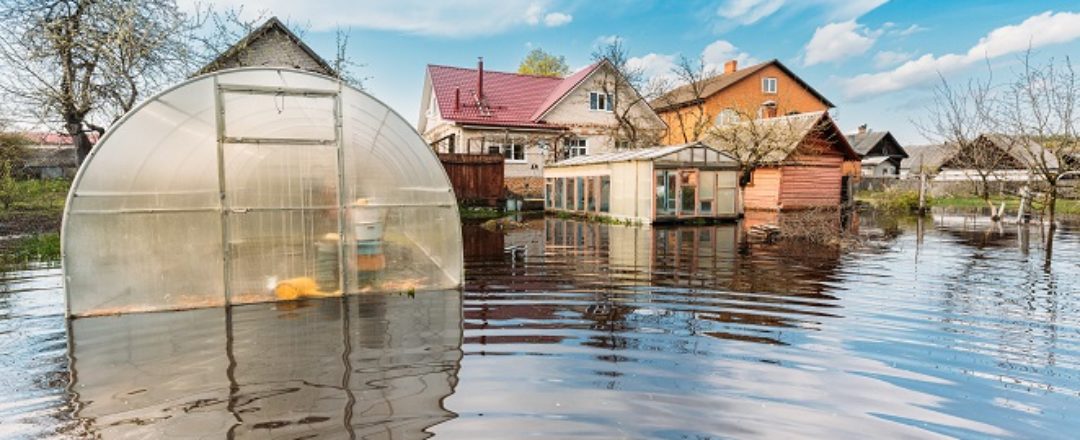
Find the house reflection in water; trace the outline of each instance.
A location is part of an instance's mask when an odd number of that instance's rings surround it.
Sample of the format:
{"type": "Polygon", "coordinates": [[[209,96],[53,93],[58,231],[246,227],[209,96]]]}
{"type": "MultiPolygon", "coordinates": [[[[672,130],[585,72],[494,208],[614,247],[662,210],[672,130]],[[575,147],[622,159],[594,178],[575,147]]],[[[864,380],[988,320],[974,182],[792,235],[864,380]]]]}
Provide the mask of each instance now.
{"type": "MultiPolygon", "coordinates": [[[[619,335],[646,326],[678,334],[697,333],[719,338],[786,344],[782,329],[795,326],[815,328],[823,317],[832,316],[837,298],[825,293],[841,258],[837,248],[776,244],[746,244],[740,224],[660,227],[628,227],[548,217],[527,222],[525,228],[506,232],[502,240],[503,254],[466,255],[469,276],[467,282],[466,329],[484,329],[502,322],[513,322],[524,319],[541,328],[583,329],[591,332],[584,344],[616,348],[626,344],[651,343],[645,340],[627,341],[619,335]],[[529,301],[512,301],[523,294],[529,301]]],[[[565,342],[571,333],[559,331],[516,331],[509,335],[478,331],[466,339],[466,344],[481,344],[485,353],[501,350],[498,344],[565,342]]],[[[466,242],[500,233],[465,229],[466,242]]]]}
{"type": "Polygon", "coordinates": [[[451,291],[393,295],[358,296],[306,302],[250,305],[241,307],[80,319],[71,322],[72,387],[78,407],[77,414],[89,432],[106,437],[130,437],[135,438],[265,436],[302,437],[316,435],[367,437],[376,432],[380,438],[406,439],[427,438],[430,427],[456,416],[441,404],[455,389],[461,357],[460,292],[451,291]]]}

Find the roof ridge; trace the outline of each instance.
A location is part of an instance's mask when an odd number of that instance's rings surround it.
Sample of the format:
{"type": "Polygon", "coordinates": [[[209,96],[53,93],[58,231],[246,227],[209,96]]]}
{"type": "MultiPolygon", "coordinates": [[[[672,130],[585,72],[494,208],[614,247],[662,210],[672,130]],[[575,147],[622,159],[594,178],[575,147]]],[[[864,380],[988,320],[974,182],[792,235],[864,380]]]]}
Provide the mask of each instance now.
{"type": "MultiPolygon", "coordinates": [[[[497,70],[491,70],[484,68],[484,74],[492,73],[497,74],[510,75],[543,79],[562,80],[570,76],[564,77],[556,77],[543,75],[523,74],[515,72],[509,72],[497,70]]],[[[466,71],[479,71],[479,68],[474,68],[455,66],[436,64],[428,64],[428,68],[434,67],[445,68],[466,71]]]]}

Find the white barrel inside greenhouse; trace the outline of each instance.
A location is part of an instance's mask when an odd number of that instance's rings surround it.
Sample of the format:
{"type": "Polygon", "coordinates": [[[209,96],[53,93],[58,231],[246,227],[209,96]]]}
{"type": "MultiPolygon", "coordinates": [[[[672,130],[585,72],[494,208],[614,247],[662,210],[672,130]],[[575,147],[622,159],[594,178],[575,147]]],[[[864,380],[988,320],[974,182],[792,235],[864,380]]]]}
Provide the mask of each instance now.
{"type": "Polygon", "coordinates": [[[116,123],[97,144],[75,177],[65,210],[62,237],[68,314],[78,316],[181,309],[370,292],[400,292],[458,288],[463,277],[461,231],[452,186],[435,154],[407,122],[383,103],[339,80],[307,72],[284,69],[255,68],[223,71],[192,79],[151,98],[116,123]]]}

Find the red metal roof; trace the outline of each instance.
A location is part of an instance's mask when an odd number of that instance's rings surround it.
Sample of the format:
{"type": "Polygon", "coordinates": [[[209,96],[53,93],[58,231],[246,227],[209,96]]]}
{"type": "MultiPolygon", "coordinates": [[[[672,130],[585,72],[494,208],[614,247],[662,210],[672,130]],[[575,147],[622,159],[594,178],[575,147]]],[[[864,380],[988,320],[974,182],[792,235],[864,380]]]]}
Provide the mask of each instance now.
{"type": "Polygon", "coordinates": [[[596,63],[566,78],[546,77],[485,70],[483,82],[484,106],[478,106],[477,86],[478,70],[448,66],[428,65],[428,71],[442,119],[467,124],[535,128],[563,128],[556,125],[545,124],[538,118],[578,84],[600,64],[596,63]],[[455,94],[460,92],[460,106],[455,106],[455,94]]]}
{"type": "MultiPolygon", "coordinates": [[[[66,133],[48,132],[23,132],[21,134],[33,143],[41,145],[71,145],[73,141],[72,137],[66,133]]],[[[98,133],[93,131],[86,133],[91,143],[95,143],[98,139],[98,133]]]]}

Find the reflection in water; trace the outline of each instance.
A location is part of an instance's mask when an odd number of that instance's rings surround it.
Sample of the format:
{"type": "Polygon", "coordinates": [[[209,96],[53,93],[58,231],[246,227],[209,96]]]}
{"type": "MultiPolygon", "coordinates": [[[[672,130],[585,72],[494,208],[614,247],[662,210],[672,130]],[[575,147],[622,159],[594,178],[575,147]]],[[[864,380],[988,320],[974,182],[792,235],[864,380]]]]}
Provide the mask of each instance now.
{"type": "MultiPolygon", "coordinates": [[[[467,438],[526,432],[548,437],[701,438],[723,436],[859,437],[870,431],[881,437],[924,437],[928,435],[1051,437],[1080,428],[1073,418],[1080,381],[1080,326],[1074,317],[1080,303],[1062,294],[1060,286],[1080,284],[1075,260],[1057,260],[1049,272],[1042,269],[1039,255],[1029,260],[1005,230],[997,240],[975,245],[962,227],[924,225],[920,234],[918,221],[868,217],[849,224],[891,241],[865,250],[845,253],[834,248],[783,243],[772,245],[746,242],[741,225],[640,228],[613,226],[558,219],[539,219],[489,242],[483,229],[466,229],[467,239],[503,247],[467,255],[464,358],[459,388],[446,402],[460,417],[432,428],[440,436],[467,438]]],[[[1074,258],[1080,253],[1075,235],[1067,235],[1058,245],[1074,258]]]]}
{"type": "Polygon", "coordinates": [[[88,432],[106,437],[127,436],[144,438],[262,436],[303,437],[319,435],[405,439],[428,438],[427,428],[455,416],[441,405],[456,385],[460,357],[460,293],[451,291],[405,295],[373,295],[296,303],[264,304],[238,307],[80,319],[71,322],[74,381],[78,414],[88,432]]]}
{"type": "Polygon", "coordinates": [[[743,225],[637,228],[554,219],[528,221],[525,228],[495,233],[471,226],[466,229],[467,285],[464,293],[381,296],[74,320],[66,331],[59,271],[49,269],[7,273],[0,296],[0,368],[0,437],[85,436],[155,438],[175,436],[416,438],[568,438],[865,437],[964,437],[1069,438],[1080,426],[1080,227],[1065,223],[1055,231],[1054,258],[1047,263],[1046,229],[995,225],[959,214],[937,212],[922,220],[865,214],[851,224],[882,241],[867,249],[842,251],[829,247],[747,242],[743,225]]]}

